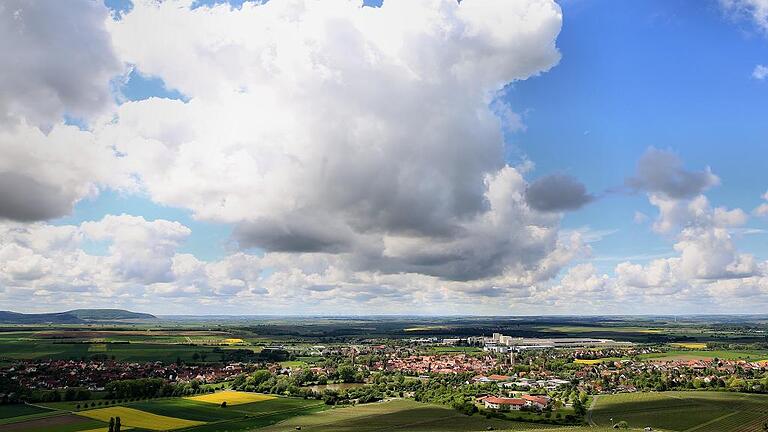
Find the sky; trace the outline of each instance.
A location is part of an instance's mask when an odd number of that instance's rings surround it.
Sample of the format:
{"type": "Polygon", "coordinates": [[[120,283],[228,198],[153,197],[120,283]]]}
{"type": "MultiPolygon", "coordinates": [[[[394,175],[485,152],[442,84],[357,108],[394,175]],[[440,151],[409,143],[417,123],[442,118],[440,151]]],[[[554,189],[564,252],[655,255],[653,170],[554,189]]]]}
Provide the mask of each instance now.
{"type": "Polygon", "coordinates": [[[33,313],[89,307],[116,307],[158,314],[423,315],[664,314],[764,313],[768,304],[768,8],[767,0],[653,0],[640,2],[583,0],[383,0],[276,0],[264,1],[119,0],[56,2],[9,0],[0,5],[0,295],[0,309],[33,313]]]}

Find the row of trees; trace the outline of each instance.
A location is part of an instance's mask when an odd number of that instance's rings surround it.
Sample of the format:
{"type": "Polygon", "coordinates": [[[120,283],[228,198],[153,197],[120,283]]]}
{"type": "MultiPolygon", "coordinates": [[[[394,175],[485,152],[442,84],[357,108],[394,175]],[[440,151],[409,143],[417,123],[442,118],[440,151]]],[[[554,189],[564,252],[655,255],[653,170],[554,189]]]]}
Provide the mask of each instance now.
{"type": "Polygon", "coordinates": [[[214,390],[204,388],[201,382],[194,380],[182,383],[174,383],[158,378],[146,378],[142,379],[136,379],[113,381],[105,385],[106,399],[122,399],[135,398],[144,399],[162,397],[184,396],[208,392],[212,392],[214,390]]]}
{"type": "Polygon", "coordinates": [[[93,396],[89,390],[82,388],[69,388],[62,392],[58,390],[42,390],[23,388],[11,380],[0,380],[0,388],[2,392],[2,396],[0,396],[0,404],[15,404],[25,402],[46,402],[73,401],[79,401],[88,400],[93,396]]]}

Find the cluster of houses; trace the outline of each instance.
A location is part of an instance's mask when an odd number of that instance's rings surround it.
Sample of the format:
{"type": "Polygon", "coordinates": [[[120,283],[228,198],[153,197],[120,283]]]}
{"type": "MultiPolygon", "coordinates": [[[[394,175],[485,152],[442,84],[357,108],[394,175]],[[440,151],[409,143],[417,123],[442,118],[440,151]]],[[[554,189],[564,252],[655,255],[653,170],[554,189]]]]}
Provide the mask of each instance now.
{"type": "Polygon", "coordinates": [[[71,387],[81,387],[99,391],[110,381],[144,378],[162,378],[170,381],[185,382],[195,380],[203,382],[218,382],[251,370],[252,366],[241,363],[233,363],[225,365],[190,365],[164,364],[160,362],[144,363],[131,363],[111,361],[52,360],[48,361],[40,361],[18,362],[10,366],[0,369],[0,377],[16,382],[21,386],[32,389],[53,389],[71,387]]]}
{"type": "MultiPolygon", "coordinates": [[[[492,395],[483,395],[477,398],[476,402],[483,404],[486,409],[502,411],[509,411],[520,410],[524,408],[542,410],[548,406],[551,400],[548,396],[540,395],[523,394],[519,397],[507,397],[492,395]]],[[[506,388],[512,385],[520,386],[522,380],[524,380],[528,387],[533,387],[532,380],[524,378],[518,379],[513,376],[493,374],[488,376],[480,375],[473,378],[472,381],[478,383],[495,383],[501,388],[506,388]]],[[[552,379],[552,381],[558,381],[550,384],[557,386],[568,383],[568,381],[556,379],[552,379]]]]}
{"type": "Polygon", "coordinates": [[[657,375],[664,377],[665,381],[673,385],[681,385],[685,383],[692,383],[697,380],[706,385],[718,381],[725,381],[736,378],[749,379],[762,376],[768,369],[768,361],[722,360],[656,360],[636,361],[627,359],[619,361],[603,362],[595,364],[588,364],[573,374],[581,383],[590,385],[593,391],[600,393],[629,392],[637,391],[635,377],[657,375]]]}
{"type": "Polygon", "coordinates": [[[473,378],[472,381],[478,383],[495,383],[501,388],[540,388],[552,391],[563,385],[571,383],[570,381],[555,377],[550,377],[538,379],[533,378],[502,375],[494,375],[496,374],[487,376],[480,375],[473,378]]]}
{"type": "Polygon", "coordinates": [[[451,355],[446,354],[442,355],[413,355],[405,357],[391,356],[383,362],[379,362],[374,365],[372,369],[385,370],[393,370],[413,373],[417,374],[440,373],[462,373],[466,372],[485,373],[497,367],[498,363],[497,359],[493,356],[473,356],[462,354],[457,354],[451,355]]]}
{"type": "Polygon", "coordinates": [[[490,409],[500,411],[514,411],[523,409],[525,407],[538,410],[542,410],[547,407],[551,399],[548,396],[524,394],[518,398],[491,396],[493,395],[488,395],[477,398],[477,402],[482,403],[486,409],[490,409]]]}

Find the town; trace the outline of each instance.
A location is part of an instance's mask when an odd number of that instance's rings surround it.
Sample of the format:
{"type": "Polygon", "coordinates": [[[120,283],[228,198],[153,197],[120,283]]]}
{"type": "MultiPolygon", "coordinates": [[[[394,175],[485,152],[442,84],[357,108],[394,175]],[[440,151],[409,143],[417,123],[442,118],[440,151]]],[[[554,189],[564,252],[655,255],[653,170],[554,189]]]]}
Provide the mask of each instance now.
{"type": "MultiPolygon", "coordinates": [[[[589,327],[590,337],[558,333],[552,336],[532,324],[515,331],[478,331],[479,327],[456,327],[454,332],[402,322],[407,331],[392,329],[392,324],[383,320],[350,325],[323,321],[304,328],[280,323],[250,327],[239,324],[172,324],[138,331],[132,328],[93,327],[85,331],[60,327],[7,332],[5,337],[34,342],[43,351],[41,355],[19,351],[20,341],[5,344],[0,359],[0,403],[13,408],[66,410],[80,417],[97,413],[99,409],[125,406],[155,414],[170,413],[164,406],[202,398],[231,403],[238,398],[274,398],[276,414],[292,404],[302,405],[296,417],[306,411],[362,407],[418,411],[424,407],[440,407],[486,428],[500,429],[535,424],[575,427],[636,425],[661,428],[662,424],[648,414],[634,418],[613,410],[631,403],[664,407],[665,397],[684,401],[692,409],[708,404],[732,404],[732,397],[748,397],[756,403],[768,396],[768,351],[756,326],[728,329],[738,337],[732,341],[720,337],[722,325],[714,324],[709,342],[690,341],[692,335],[701,333],[697,323],[661,341],[658,330],[649,331],[647,327],[622,327],[624,338],[610,327],[589,327]],[[354,325],[376,330],[367,335],[357,330],[354,325]]],[[[745,413],[758,421],[752,410],[745,413]]],[[[224,414],[208,413],[216,419],[224,414]]]]}

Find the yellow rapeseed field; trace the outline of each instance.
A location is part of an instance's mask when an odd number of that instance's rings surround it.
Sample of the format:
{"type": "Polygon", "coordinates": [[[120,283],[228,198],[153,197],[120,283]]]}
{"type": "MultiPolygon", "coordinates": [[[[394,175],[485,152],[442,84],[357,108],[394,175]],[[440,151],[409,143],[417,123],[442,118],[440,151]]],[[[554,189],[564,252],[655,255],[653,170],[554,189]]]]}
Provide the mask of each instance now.
{"type": "Polygon", "coordinates": [[[597,364],[602,362],[602,360],[600,359],[574,359],[574,363],[581,364],[592,365],[597,364]]]}
{"type": "Polygon", "coordinates": [[[673,345],[671,346],[679,347],[689,349],[703,349],[707,348],[707,344],[705,343],[673,343],[669,345],[673,345]]]}
{"type": "Polygon", "coordinates": [[[186,399],[215,404],[220,404],[226,400],[227,405],[237,405],[263,401],[268,400],[275,399],[275,396],[247,392],[231,391],[223,391],[215,393],[189,397],[186,399]]]}
{"type": "Polygon", "coordinates": [[[170,430],[190,427],[205,424],[205,422],[195,421],[164,416],[154,414],[131,408],[119,406],[77,412],[78,415],[106,422],[112,417],[121,417],[121,424],[126,426],[152,430],[170,430]]]}

